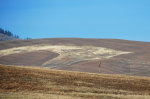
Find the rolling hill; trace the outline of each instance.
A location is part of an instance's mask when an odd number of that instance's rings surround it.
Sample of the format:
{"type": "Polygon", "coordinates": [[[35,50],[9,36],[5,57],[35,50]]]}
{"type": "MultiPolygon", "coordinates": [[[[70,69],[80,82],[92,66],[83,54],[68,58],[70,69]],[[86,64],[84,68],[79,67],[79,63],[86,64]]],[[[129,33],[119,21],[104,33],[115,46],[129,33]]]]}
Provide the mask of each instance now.
{"type": "Polygon", "coordinates": [[[0,42],[0,64],[22,66],[36,66],[56,69],[63,70],[67,70],[85,72],[95,73],[99,73],[98,71],[99,67],[98,66],[101,61],[101,68],[100,73],[105,74],[124,74],[128,75],[145,76],[150,76],[150,43],[148,42],[143,42],[133,41],[114,39],[94,39],[72,38],[50,38],[48,39],[40,39],[24,40],[20,40],[10,41],[0,42]]]}

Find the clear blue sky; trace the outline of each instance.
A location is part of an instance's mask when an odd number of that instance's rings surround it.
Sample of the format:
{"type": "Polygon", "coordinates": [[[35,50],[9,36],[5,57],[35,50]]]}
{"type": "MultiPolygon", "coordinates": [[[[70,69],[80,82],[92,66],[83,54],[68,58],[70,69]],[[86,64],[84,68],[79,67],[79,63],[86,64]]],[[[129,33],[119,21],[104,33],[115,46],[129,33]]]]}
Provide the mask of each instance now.
{"type": "Polygon", "coordinates": [[[123,39],[141,41],[150,41],[150,0],[0,0],[0,27],[9,30],[14,33],[19,35],[22,38],[28,37],[35,38],[44,38],[65,37],[70,37],[93,38],[110,38],[123,39]]]}

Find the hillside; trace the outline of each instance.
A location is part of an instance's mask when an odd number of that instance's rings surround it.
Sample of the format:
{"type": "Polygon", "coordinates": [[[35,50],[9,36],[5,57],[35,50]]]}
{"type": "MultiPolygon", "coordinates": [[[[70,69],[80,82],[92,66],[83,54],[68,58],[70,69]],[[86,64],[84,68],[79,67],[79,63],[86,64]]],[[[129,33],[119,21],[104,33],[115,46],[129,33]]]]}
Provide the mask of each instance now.
{"type": "Polygon", "coordinates": [[[150,78],[148,77],[137,77],[121,75],[96,74],[92,73],[75,72],[58,70],[50,69],[45,69],[34,67],[20,67],[12,66],[0,65],[0,99],[53,99],[101,99],[99,98],[108,99],[150,99],[150,78]]]}
{"type": "Polygon", "coordinates": [[[1,33],[0,34],[0,41],[5,41],[12,40],[16,40],[19,39],[11,36],[9,36],[5,35],[1,33]]]}
{"type": "Polygon", "coordinates": [[[3,30],[5,29],[0,28],[0,41],[5,41],[14,40],[18,40],[19,38],[19,36],[14,34],[8,30],[3,30]]]}
{"type": "Polygon", "coordinates": [[[150,76],[150,43],[148,42],[143,42],[133,41],[114,39],[92,39],[72,38],[52,38],[48,39],[20,40],[10,41],[0,42],[0,64],[13,65],[31,66],[35,66],[51,68],[55,69],[64,70],[79,71],[84,72],[99,73],[98,70],[99,69],[98,65],[101,60],[101,71],[100,73],[107,74],[124,74],[128,75],[145,76],[150,76]]]}

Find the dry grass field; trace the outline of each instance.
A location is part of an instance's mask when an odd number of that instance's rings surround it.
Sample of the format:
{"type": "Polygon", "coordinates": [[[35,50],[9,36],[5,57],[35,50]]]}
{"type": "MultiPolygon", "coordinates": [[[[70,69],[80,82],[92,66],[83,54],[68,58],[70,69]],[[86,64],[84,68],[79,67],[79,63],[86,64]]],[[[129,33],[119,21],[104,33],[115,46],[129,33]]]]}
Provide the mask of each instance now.
{"type": "Polygon", "coordinates": [[[24,67],[18,66],[20,67],[12,66],[0,65],[0,99],[150,99],[150,78],[148,77],[144,77],[120,75],[113,75],[103,74],[89,73],[79,72],[67,71],[48,69],[44,68],[30,67],[24,67]]]}

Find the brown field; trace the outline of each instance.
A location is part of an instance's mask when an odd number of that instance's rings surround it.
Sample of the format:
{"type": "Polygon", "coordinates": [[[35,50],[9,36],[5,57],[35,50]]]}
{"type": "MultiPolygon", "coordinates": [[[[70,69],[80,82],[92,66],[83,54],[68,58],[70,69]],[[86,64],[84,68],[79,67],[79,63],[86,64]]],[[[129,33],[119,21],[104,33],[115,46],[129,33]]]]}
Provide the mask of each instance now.
{"type": "Polygon", "coordinates": [[[98,74],[94,73],[76,72],[59,70],[47,69],[46,68],[30,67],[12,66],[0,65],[0,99],[150,99],[150,78],[148,77],[133,76],[121,75],[120,75],[98,74]]]}

